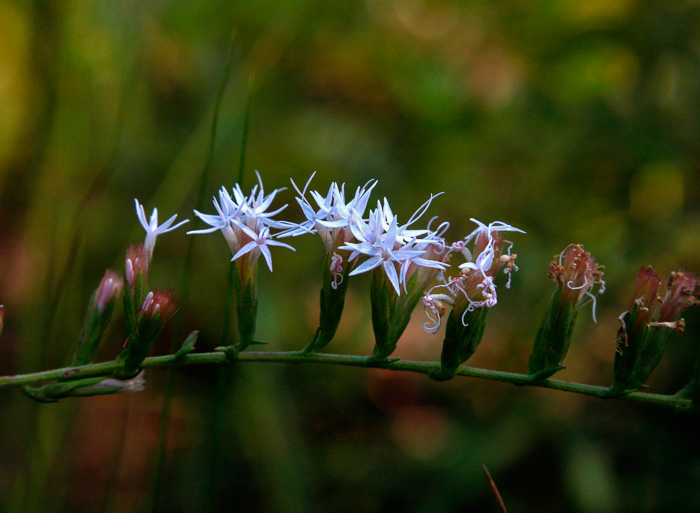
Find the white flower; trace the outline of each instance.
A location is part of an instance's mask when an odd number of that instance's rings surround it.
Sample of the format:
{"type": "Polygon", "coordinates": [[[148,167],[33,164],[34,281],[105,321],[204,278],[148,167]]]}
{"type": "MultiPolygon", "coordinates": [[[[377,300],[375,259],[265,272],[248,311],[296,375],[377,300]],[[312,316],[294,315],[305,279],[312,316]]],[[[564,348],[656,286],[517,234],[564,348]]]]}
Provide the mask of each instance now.
{"type": "MultiPolygon", "coordinates": [[[[378,208],[370,213],[370,217],[367,223],[360,219],[352,228],[353,233],[359,242],[355,243],[349,242],[340,248],[353,251],[349,259],[357,258],[360,254],[370,257],[349,274],[354,275],[371,270],[381,265],[387,277],[398,294],[401,294],[400,283],[404,283],[405,288],[407,274],[411,264],[443,270],[446,266],[443,262],[422,257],[429,250],[428,246],[433,243],[440,244],[437,240],[420,240],[412,238],[409,242],[405,242],[406,236],[400,232],[409,224],[399,228],[397,216],[393,216],[388,226],[385,225],[385,213],[390,210],[386,198],[383,206],[378,203],[378,208]],[[399,265],[400,274],[396,272],[399,265]]],[[[429,230],[420,230],[421,234],[429,233],[429,230]]]]}
{"type": "Polygon", "coordinates": [[[431,294],[429,293],[423,296],[422,300],[424,307],[424,311],[429,320],[424,323],[423,326],[424,331],[432,334],[437,332],[441,324],[441,318],[446,312],[448,308],[454,304],[453,298],[444,294],[431,294]]]}
{"type": "Polygon", "coordinates": [[[263,255],[271,272],[272,270],[272,264],[270,251],[268,246],[281,246],[296,251],[293,247],[289,245],[272,239],[269,228],[264,227],[257,233],[244,225],[239,225],[243,232],[250,237],[251,241],[241,247],[241,249],[233,256],[232,260],[235,260],[247,253],[251,252],[251,265],[258,258],[259,254],[263,255]]]}
{"type": "MultiPolygon", "coordinates": [[[[275,228],[284,228],[290,225],[286,222],[273,220],[272,217],[284,210],[288,205],[284,205],[278,209],[272,212],[266,212],[277,194],[285,189],[276,189],[265,197],[262,180],[259,173],[255,171],[258,181],[258,185],[254,186],[248,198],[243,194],[239,184],[236,184],[232,190],[233,194],[233,199],[226,193],[226,202],[222,197],[222,202],[229,203],[228,208],[232,211],[236,211],[240,210],[242,217],[249,221],[253,220],[258,221],[263,225],[275,228]]],[[[250,227],[253,223],[247,223],[250,227]]]]}
{"type": "Polygon", "coordinates": [[[350,201],[346,202],[345,197],[345,183],[339,187],[337,183],[332,183],[326,196],[317,191],[310,191],[310,195],[316,204],[315,208],[306,197],[306,192],[315,173],[313,173],[301,191],[292,179],[293,186],[299,195],[296,199],[300,206],[307,221],[294,225],[280,236],[296,236],[308,233],[319,233],[329,254],[342,243],[352,240],[352,233],[350,229],[363,215],[370,195],[377,182],[371,180],[361,187],[357,187],[355,195],[350,201]]]}
{"type": "Polygon", "coordinates": [[[135,199],[136,210],[138,218],[146,233],[146,237],[144,245],[145,249],[148,253],[150,261],[152,259],[153,251],[156,241],[158,235],[174,230],[179,227],[188,222],[190,220],[185,220],[173,226],[171,226],[177,217],[177,214],[170,217],[166,222],[159,226],[158,225],[158,215],[157,210],[155,207],[149,220],[147,220],[143,206],[135,199]]]}
{"type": "Polygon", "coordinates": [[[211,227],[199,230],[193,230],[186,233],[193,234],[210,233],[217,230],[221,230],[232,252],[235,253],[238,248],[238,239],[232,227],[232,221],[241,213],[241,207],[236,207],[226,189],[222,187],[219,193],[220,203],[216,198],[212,199],[218,215],[203,214],[194,209],[194,214],[211,227]]]}
{"type": "Polygon", "coordinates": [[[281,234],[272,234],[269,228],[287,228],[291,224],[284,221],[276,221],[272,217],[282,211],[287,205],[271,212],[267,212],[277,193],[284,189],[276,189],[272,193],[265,195],[261,178],[257,170],[258,184],[254,186],[249,196],[244,196],[238,183],[232,190],[232,196],[223,186],[219,192],[219,199],[213,198],[216,214],[205,214],[195,211],[195,215],[211,227],[192,231],[187,234],[209,233],[220,229],[231,250],[233,256],[232,260],[236,260],[245,254],[249,254],[248,265],[254,265],[261,253],[265,259],[268,266],[272,271],[271,256],[269,246],[280,246],[295,250],[290,246],[272,239],[281,234]]]}

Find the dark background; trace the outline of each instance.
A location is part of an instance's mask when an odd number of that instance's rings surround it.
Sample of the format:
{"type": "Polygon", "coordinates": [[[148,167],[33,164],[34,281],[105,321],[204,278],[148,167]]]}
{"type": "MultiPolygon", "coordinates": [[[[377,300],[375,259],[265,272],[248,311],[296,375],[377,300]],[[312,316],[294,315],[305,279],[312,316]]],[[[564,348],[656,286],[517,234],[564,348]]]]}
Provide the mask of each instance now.
{"type": "MultiPolygon", "coordinates": [[[[211,121],[234,30],[232,72],[223,96],[208,196],[236,181],[249,74],[255,70],[243,190],[254,186],[253,170],[259,170],[269,190],[302,182],[315,170],[314,187],[322,191],[336,180],[352,190],[372,178],[380,179],[371,203],[386,195],[403,221],[432,193],[445,191],[429,212],[453,223],[446,237],[456,241],[473,229],[469,218],[506,221],[528,232],[512,235],[520,268],[509,291],[502,286],[473,366],[522,372],[551,287],[546,271],[551,258],[570,243],[582,243],[606,269],[608,289],[598,302],[598,324],[592,322],[589,306],[582,311],[561,379],[604,385],[610,384],[618,317],[627,307],[638,266],[652,263],[663,276],[675,269],[700,270],[700,5],[678,0],[443,1],[387,0],[324,2],[313,0],[178,1],[0,1],[0,302],[6,306],[5,330],[0,339],[1,375],[29,372],[68,365],[88,299],[108,266],[122,270],[125,246],[143,240],[133,207],[134,196],[166,217],[193,218],[197,186],[209,151],[211,121]]],[[[456,512],[498,510],[480,465],[488,465],[510,512],[668,512],[700,510],[699,419],[644,405],[461,378],[438,384],[423,376],[327,366],[237,365],[222,376],[214,365],[177,371],[160,507],[162,511],[456,512]]],[[[148,371],[146,392],[36,406],[14,389],[0,393],[0,511],[143,511],[149,508],[167,371],[148,371]]],[[[317,237],[292,240],[297,252],[273,248],[274,274],[261,267],[259,334],[271,350],[301,350],[316,329],[323,248],[317,237]]],[[[192,294],[183,308],[186,330],[200,329],[199,350],[220,346],[229,251],[219,233],[196,238],[192,294]]],[[[373,347],[367,275],[353,279],[340,332],[328,351],[368,355],[373,347]]],[[[689,311],[686,333],[674,341],[649,383],[653,392],[674,393],[688,381],[697,349],[699,312],[689,311]]],[[[182,229],[159,238],[150,284],[180,293],[187,237],[182,229]]],[[[438,360],[441,337],[423,334],[419,309],[395,353],[404,359],[438,360]]],[[[120,312],[100,351],[100,360],[114,358],[125,341],[120,312]]],[[[289,189],[275,203],[290,203],[285,218],[301,220],[289,189]]],[[[153,351],[167,354],[173,329],[170,325],[153,351]]]]}

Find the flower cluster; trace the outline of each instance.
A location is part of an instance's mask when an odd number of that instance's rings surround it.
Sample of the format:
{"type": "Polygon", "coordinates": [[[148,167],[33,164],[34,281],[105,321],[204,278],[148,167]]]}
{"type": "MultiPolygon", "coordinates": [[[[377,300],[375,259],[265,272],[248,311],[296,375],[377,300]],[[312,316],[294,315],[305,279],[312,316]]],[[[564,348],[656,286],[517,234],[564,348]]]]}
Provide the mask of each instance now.
{"type": "Polygon", "coordinates": [[[456,372],[459,366],[475,352],[481,340],[485,327],[486,313],[498,302],[495,278],[500,269],[505,267],[504,272],[509,275],[506,287],[510,287],[512,272],[518,269],[515,263],[516,255],[511,253],[512,243],[504,238],[501,232],[525,232],[498,220],[487,225],[475,219],[470,219],[478,226],[468,236],[450,246],[449,253],[460,253],[465,260],[459,267],[459,274],[448,278],[442,277],[442,283],[431,288],[423,298],[424,310],[429,320],[422,326],[426,332],[435,333],[439,329],[442,317],[452,308],[447,323],[441,356],[441,370],[431,373],[433,379],[443,380],[450,379],[456,372]]]}
{"type": "Polygon", "coordinates": [[[368,258],[349,275],[359,274],[381,266],[397,295],[403,292],[408,293],[407,283],[415,273],[421,273],[420,268],[429,268],[441,271],[447,267],[442,257],[447,254],[445,250],[445,242],[442,235],[450,224],[444,222],[434,231],[427,229],[409,229],[425,212],[436,195],[429,198],[413,215],[406,224],[399,226],[397,217],[392,211],[386,198],[383,204],[378,202],[376,209],[371,211],[367,221],[358,217],[356,223],[350,226],[356,242],[348,242],[340,248],[351,251],[349,260],[354,260],[362,255],[368,258]]]}
{"type": "Polygon", "coordinates": [[[425,332],[434,333],[439,329],[442,317],[450,306],[459,313],[462,324],[467,326],[467,315],[479,308],[490,308],[496,305],[498,301],[495,280],[498,271],[505,266],[504,273],[508,275],[506,287],[510,287],[512,272],[519,270],[515,264],[516,255],[511,253],[513,243],[505,239],[500,232],[514,232],[525,233],[524,231],[499,221],[492,222],[487,225],[473,218],[471,219],[478,227],[462,240],[452,244],[449,251],[453,253],[459,253],[467,260],[459,266],[460,271],[458,275],[445,280],[431,289],[423,299],[424,309],[429,319],[424,325],[425,332]],[[443,288],[444,293],[435,293],[435,291],[443,288]],[[469,249],[469,244],[473,244],[472,249],[469,249]]]}
{"type": "MultiPolygon", "coordinates": [[[[308,190],[313,174],[302,190],[292,181],[298,195],[296,199],[306,220],[293,225],[281,236],[295,236],[316,232],[322,239],[326,252],[324,267],[324,281],[321,293],[321,308],[320,325],[316,335],[305,351],[310,352],[323,348],[332,338],[338,326],[343,309],[348,277],[373,270],[373,296],[387,285],[386,307],[373,311],[373,318],[378,344],[390,348],[408,321],[416,297],[420,298],[424,290],[446,266],[445,259],[448,253],[442,235],[449,225],[445,222],[435,230],[411,228],[425,213],[436,195],[432,195],[405,224],[400,224],[387,199],[377,202],[377,207],[365,215],[371,192],[378,183],[374,179],[357,188],[353,197],[346,201],[345,184],[332,183],[326,194],[308,190]],[[380,325],[394,324],[395,329],[385,333],[380,325]]],[[[382,349],[380,354],[390,349],[382,349]]]]}
{"type": "Polygon", "coordinates": [[[210,233],[220,229],[233,254],[232,260],[241,260],[243,266],[254,266],[259,256],[263,256],[270,270],[272,271],[272,261],[269,246],[279,246],[294,250],[290,245],[275,240],[275,235],[271,234],[271,229],[287,228],[289,224],[285,222],[275,221],[273,217],[285,209],[287,204],[271,212],[267,212],[275,197],[282,189],[277,189],[266,196],[260,176],[256,171],[258,183],[252,190],[249,196],[244,195],[239,184],[234,187],[231,195],[223,186],[219,192],[219,201],[215,197],[213,201],[217,214],[204,214],[195,210],[195,215],[211,227],[205,229],[189,231],[188,234],[210,233]]]}

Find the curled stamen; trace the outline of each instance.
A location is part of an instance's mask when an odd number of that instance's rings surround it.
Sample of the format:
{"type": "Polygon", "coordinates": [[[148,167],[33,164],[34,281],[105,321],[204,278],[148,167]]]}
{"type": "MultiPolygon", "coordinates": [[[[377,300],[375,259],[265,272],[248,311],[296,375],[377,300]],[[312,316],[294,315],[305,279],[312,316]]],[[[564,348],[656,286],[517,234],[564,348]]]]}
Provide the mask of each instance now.
{"type": "Polygon", "coordinates": [[[425,332],[433,334],[437,332],[440,326],[441,322],[441,317],[436,307],[434,297],[427,295],[423,297],[424,310],[429,320],[422,325],[425,332]],[[436,314],[434,319],[429,312],[436,314]]]}
{"type": "Polygon", "coordinates": [[[343,279],[343,268],[342,264],[343,260],[342,256],[341,256],[334,252],[331,261],[330,270],[333,275],[333,280],[330,286],[335,290],[342,283],[343,279]]]}
{"type": "Polygon", "coordinates": [[[461,252],[464,248],[466,243],[462,240],[461,240],[453,243],[452,243],[451,247],[451,251],[457,252],[461,252]]]}
{"type": "Polygon", "coordinates": [[[576,287],[573,280],[567,282],[567,287],[572,290],[580,290],[585,288],[589,286],[588,280],[589,279],[585,278],[584,283],[580,286],[576,287]]]}
{"type": "MultiPolygon", "coordinates": [[[[429,320],[422,325],[425,332],[433,334],[437,332],[441,325],[441,319],[447,311],[448,307],[453,305],[454,301],[450,296],[443,294],[433,294],[429,292],[429,293],[423,296],[422,301],[424,305],[424,310],[429,320]],[[430,314],[434,314],[434,317],[430,314]]],[[[439,285],[432,288],[431,291],[438,287],[441,287],[445,285],[439,285]]]]}

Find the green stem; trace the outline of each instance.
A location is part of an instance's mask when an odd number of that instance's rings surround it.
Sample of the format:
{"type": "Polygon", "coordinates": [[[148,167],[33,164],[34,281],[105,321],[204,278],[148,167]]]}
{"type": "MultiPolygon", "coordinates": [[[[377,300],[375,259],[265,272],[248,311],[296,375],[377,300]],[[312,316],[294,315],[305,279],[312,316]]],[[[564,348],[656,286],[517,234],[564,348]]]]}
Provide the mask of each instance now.
{"type": "MultiPolygon", "coordinates": [[[[234,360],[241,363],[314,363],[369,368],[377,368],[426,374],[439,370],[440,366],[439,362],[423,362],[403,360],[378,361],[375,357],[327,354],[303,354],[298,351],[291,352],[248,352],[238,353],[234,360]]],[[[520,386],[530,386],[570,392],[601,398],[611,398],[608,388],[599,386],[549,379],[534,381],[531,375],[460,366],[455,375],[514,384],[520,386]]],[[[93,376],[109,375],[120,368],[121,364],[115,361],[58,369],[21,375],[0,377],[0,388],[15,388],[60,379],[75,379],[93,376]]],[[[218,351],[207,353],[193,353],[178,357],[174,355],[160,356],[147,358],[143,364],[143,368],[173,367],[177,366],[211,364],[225,365],[231,362],[231,355],[218,351]]],[[[618,399],[661,405],[682,411],[697,411],[690,399],[677,396],[639,392],[631,392],[618,399]]]]}

